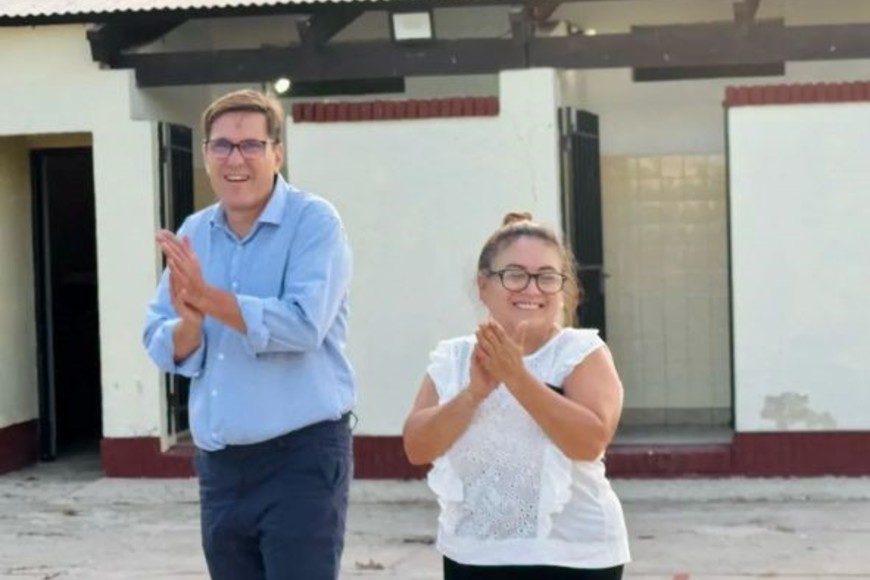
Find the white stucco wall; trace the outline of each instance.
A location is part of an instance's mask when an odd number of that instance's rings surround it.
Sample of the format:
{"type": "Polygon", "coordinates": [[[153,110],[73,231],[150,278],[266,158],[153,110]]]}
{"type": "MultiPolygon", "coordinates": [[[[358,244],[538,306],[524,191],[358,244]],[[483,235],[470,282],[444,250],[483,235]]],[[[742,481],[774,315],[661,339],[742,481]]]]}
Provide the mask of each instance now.
{"type": "Polygon", "coordinates": [[[867,430],[870,426],[870,331],[870,310],[867,306],[866,288],[870,285],[870,199],[867,195],[870,173],[867,159],[870,103],[742,107],[731,109],[728,116],[731,201],[736,418],[738,431],[827,430],[867,430]]]}
{"type": "MultiPolygon", "coordinates": [[[[165,416],[161,377],[141,348],[140,334],[144,308],[156,282],[156,252],[153,241],[156,219],[156,164],[155,129],[151,122],[131,121],[131,92],[134,88],[131,72],[100,70],[91,60],[84,26],[56,26],[52,27],[0,29],[0,54],[5,55],[0,66],[0,136],[24,136],[32,134],[89,133],[93,135],[102,370],[103,434],[108,437],[159,435],[165,416]]],[[[22,231],[19,241],[0,250],[0,262],[28,239],[22,231]]],[[[9,330],[4,328],[2,335],[5,340],[9,330]]]]}
{"type": "MultiPolygon", "coordinates": [[[[732,399],[727,252],[726,180],[723,170],[726,142],[725,117],[722,104],[726,88],[730,85],[870,80],[870,60],[787,63],[785,76],[634,83],[630,69],[560,71],[561,102],[599,115],[604,173],[603,193],[605,270],[611,275],[607,280],[607,309],[608,339],[623,379],[626,393],[622,425],[680,423],[690,417],[679,409],[694,407],[692,422],[700,422],[707,413],[712,424],[730,424],[732,399]]],[[[732,2],[713,0],[663,0],[659,2],[629,1],[610,3],[563,3],[553,17],[568,19],[581,28],[594,28],[600,33],[627,32],[632,25],[658,25],[670,22],[698,22],[729,19],[733,16],[732,2]]],[[[870,3],[852,0],[824,3],[800,1],[762,1],[758,18],[784,18],[789,25],[870,21],[870,3]]]]}
{"type": "Polygon", "coordinates": [[[500,116],[493,117],[290,125],[288,132],[289,168],[294,183],[331,199],[342,214],[354,252],[355,271],[352,289],[349,352],[359,378],[359,434],[398,435],[424,373],[429,352],[440,339],[472,332],[484,311],[479,307],[474,283],[477,257],[486,237],[499,226],[503,215],[510,210],[530,210],[539,220],[557,227],[561,224],[555,116],[556,88],[554,71],[538,70],[501,74],[500,116]]]}
{"type": "Polygon", "coordinates": [[[0,138],[0,249],[0,342],[0,428],[33,419],[37,416],[36,334],[34,321],[31,210],[29,190],[29,162],[24,140],[19,138],[0,138]]]}
{"type": "MultiPolygon", "coordinates": [[[[212,100],[227,91],[215,92],[211,86],[185,86],[139,89],[133,90],[131,94],[132,102],[132,115],[134,119],[154,121],[158,120],[188,127],[193,130],[194,200],[194,207],[198,209],[214,203],[215,199],[205,171],[201,146],[204,136],[201,129],[201,116],[205,108],[212,100]]],[[[261,87],[250,87],[257,89],[261,87]]]]}

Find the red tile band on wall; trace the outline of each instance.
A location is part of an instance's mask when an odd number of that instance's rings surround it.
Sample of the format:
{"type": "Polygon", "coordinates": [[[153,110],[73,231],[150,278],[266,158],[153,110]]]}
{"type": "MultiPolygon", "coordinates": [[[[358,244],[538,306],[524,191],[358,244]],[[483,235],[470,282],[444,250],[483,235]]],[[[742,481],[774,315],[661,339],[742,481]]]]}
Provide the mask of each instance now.
{"type": "Polygon", "coordinates": [[[730,107],[788,104],[823,103],[836,103],[870,101],[870,81],[860,82],[826,83],[788,84],[744,86],[732,86],[726,88],[724,106],[730,107]]]}
{"type": "Polygon", "coordinates": [[[310,122],[323,123],[334,122],[396,120],[438,118],[495,116],[499,115],[499,102],[497,97],[456,97],[454,98],[398,100],[354,101],[331,103],[306,102],[293,104],[291,111],[295,123],[310,122]]]}

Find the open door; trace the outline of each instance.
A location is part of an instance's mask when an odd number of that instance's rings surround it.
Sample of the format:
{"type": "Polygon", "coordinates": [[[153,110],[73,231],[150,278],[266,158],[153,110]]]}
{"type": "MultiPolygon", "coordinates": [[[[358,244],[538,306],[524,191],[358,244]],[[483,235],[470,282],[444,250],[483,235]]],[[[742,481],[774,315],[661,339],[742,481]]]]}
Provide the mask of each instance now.
{"type": "MultiPolygon", "coordinates": [[[[159,123],[160,161],[160,222],[161,228],[177,231],[183,222],[194,210],[193,157],[193,143],[192,130],[187,127],[166,123],[159,123]]],[[[189,379],[176,375],[166,375],[166,385],[169,433],[176,434],[188,430],[187,404],[189,393],[189,379]]]]}
{"type": "Polygon", "coordinates": [[[96,230],[92,149],[87,148],[38,149],[31,152],[32,202],[37,339],[40,456],[44,460],[51,460],[61,454],[89,449],[98,449],[102,420],[96,230]]]}
{"type": "Polygon", "coordinates": [[[585,292],[585,300],[578,310],[577,317],[579,326],[598,329],[602,338],[606,340],[605,299],[605,280],[607,276],[603,264],[603,237],[599,134],[598,117],[591,113],[563,107],[559,115],[562,175],[564,229],[566,238],[580,266],[579,278],[585,292]]]}

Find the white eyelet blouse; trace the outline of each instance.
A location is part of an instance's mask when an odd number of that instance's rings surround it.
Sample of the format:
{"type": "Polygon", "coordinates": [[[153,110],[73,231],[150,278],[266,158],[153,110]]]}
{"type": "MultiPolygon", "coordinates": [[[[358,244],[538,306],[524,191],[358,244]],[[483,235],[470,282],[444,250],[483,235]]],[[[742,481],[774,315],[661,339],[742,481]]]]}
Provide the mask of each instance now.
{"type": "MultiPolygon", "coordinates": [[[[573,461],[563,454],[502,384],[479,405],[468,428],[445,454],[435,460],[427,482],[438,498],[440,509],[437,549],[450,559],[468,565],[545,565],[578,568],[607,568],[628,562],[630,557],[622,507],[606,478],[603,456],[594,461],[573,461]]],[[[595,330],[565,328],[524,360],[527,368],[542,383],[558,386],[584,358],[604,344],[595,330]]],[[[435,385],[441,405],[452,398],[469,383],[470,357],[475,341],[474,335],[440,342],[432,352],[427,371],[435,385]]]]}

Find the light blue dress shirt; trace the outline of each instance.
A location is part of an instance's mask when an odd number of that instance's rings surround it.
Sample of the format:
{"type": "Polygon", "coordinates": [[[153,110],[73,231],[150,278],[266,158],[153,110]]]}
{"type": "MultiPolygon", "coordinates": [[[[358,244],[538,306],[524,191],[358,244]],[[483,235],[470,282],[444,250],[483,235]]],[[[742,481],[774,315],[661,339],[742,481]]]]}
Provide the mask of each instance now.
{"type": "Polygon", "coordinates": [[[148,306],[143,338],[148,354],[162,370],[191,377],[189,411],[192,436],[197,447],[211,451],[230,445],[257,443],[323,420],[336,420],[355,404],[355,377],[345,353],[348,311],[347,298],[351,273],[351,255],[337,210],[323,199],[290,186],[279,176],[267,205],[247,235],[239,239],[228,226],[219,203],[189,216],[178,232],[189,237],[207,283],[235,294],[247,329],[246,335],[208,316],[204,321],[202,345],[177,365],[173,356],[173,330],[179,321],[168,294],[168,273],[164,270],[155,298],[148,306]]]}

